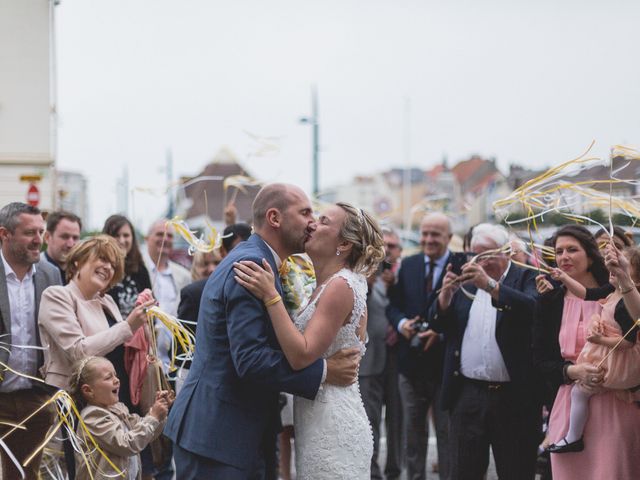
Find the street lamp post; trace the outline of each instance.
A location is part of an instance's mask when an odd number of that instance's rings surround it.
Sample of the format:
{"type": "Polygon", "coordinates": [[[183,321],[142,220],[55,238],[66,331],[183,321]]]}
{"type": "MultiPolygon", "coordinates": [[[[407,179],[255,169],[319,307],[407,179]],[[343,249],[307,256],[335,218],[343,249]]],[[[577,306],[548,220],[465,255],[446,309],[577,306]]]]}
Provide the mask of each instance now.
{"type": "Polygon", "coordinates": [[[317,90],[316,86],[313,84],[311,93],[312,95],[312,113],[310,117],[304,117],[300,118],[300,123],[311,124],[312,128],[312,189],[313,197],[317,198],[319,191],[319,122],[318,113],[317,90]]]}

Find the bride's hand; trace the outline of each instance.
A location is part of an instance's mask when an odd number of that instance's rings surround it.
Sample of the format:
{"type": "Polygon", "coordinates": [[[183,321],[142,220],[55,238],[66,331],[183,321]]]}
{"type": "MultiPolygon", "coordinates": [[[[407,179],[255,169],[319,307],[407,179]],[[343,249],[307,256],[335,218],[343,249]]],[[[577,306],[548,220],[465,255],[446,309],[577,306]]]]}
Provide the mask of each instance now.
{"type": "Polygon", "coordinates": [[[262,268],[253,261],[243,261],[234,263],[235,278],[237,282],[248,290],[262,301],[268,300],[278,295],[275,285],[274,274],[268,262],[264,258],[262,261],[262,268]]]}

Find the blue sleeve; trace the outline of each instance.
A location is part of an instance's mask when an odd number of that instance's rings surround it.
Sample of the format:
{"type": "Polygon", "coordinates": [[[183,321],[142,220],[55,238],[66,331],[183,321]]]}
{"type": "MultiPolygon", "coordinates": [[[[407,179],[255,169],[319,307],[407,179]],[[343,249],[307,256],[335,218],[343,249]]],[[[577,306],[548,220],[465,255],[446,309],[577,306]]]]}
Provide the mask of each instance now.
{"type": "MultiPolygon", "coordinates": [[[[179,319],[190,321],[197,322],[197,313],[199,309],[199,299],[196,299],[192,289],[187,286],[182,289],[180,293],[180,300],[177,313],[179,319]]],[[[194,329],[191,325],[190,328],[194,329]]]]}
{"type": "Polygon", "coordinates": [[[389,303],[386,308],[386,315],[389,322],[393,327],[395,332],[397,331],[399,322],[404,318],[408,318],[404,311],[403,303],[404,299],[405,282],[404,280],[406,268],[406,260],[402,264],[398,273],[398,281],[394,285],[390,287],[388,295],[389,299],[389,303]]]}
{"type": "Polygon", "coordinates": [[[522,273],[523,277],[517,289],[500,283],[500,288],[497,301],[491,301],[496,308],[503,308],[507,307],[508,309],[526,311],[532,319],[532,314],[535,309],[538,296],[535,281],[535,276],[533,272],[527,271],[522,273]]]}
{"type": "MultiPolygon", "coordinates": [[[[324,361],[319,359],[304,369],[297,371],[291,369],[282,351],[274,349],[269,344],[268,329],[269,316],[262,302],[237,283],[233,277],[233,269],[225,281],[226,313],[231,356],[236,371],[239,377],[265,388],[277,391],[283,391],[310,399],[314,399],[320,385],[324,368],[324,361]]],[[[259,259],[252,260],[259,263],[259,259]]]]}
{"type": "Polygon", "coordinates": [[[430,327],[435,331],[441,334],[446,334],[451,327],[453,321],[452,317],[453,313],[453,308],[460,292],[456,291],[453,296],[449,307],[445,310],[441,310],[437,297],[428,310],[426,319],[430,322],[430,327]]]}

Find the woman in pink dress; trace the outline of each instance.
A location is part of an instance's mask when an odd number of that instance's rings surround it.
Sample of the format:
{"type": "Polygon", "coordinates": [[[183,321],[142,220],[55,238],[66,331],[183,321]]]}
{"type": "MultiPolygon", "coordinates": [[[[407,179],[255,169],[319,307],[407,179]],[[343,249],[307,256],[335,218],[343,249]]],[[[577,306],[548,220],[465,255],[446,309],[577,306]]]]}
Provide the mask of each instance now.
{"type": "MultiPolygon", "coordinates": [[[[550,442],[559,443],[567,434],[569,423],[572,384],[577,383],[582,388],[598,395],[592,396],[589,405],[589,416],[584,429],[584,451],[551,455],[553,480],[574,479],[586,480],[615,479],[637,479],[640,473],[640,411],[636,404],[620,400],[614,391],[602,390],[606,370],[591,363],[576,363],[586,341],[590,319],[594,315],[601,315],[601,306],[598,302],[582,300],[561,287],[555,288],[540,297],[534,328],[534,362],[552,389],[557,391],[550,417],[548,435],[550,442]]],[[[586,288],[595,288],[607,283],[608,274],[594,238],[584,227],[572,225],[560,228],[553,238],[557,266],[586,288]]],[[[540,283],[547,281],[541,278],[540,283]]]]}

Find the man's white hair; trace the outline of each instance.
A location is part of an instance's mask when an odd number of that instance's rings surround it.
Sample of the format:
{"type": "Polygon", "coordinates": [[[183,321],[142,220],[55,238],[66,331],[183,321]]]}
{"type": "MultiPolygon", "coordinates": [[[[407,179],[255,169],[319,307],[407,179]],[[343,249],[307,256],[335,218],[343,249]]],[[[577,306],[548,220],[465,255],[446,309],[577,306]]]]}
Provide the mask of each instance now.
{"type": "Polygon", "coordinates": [[[479,244],[485,244],[489,241],[497,246],[497,248],[501,248],[509,242],[509,233],[504,226],[485,223],[481,223],[474,227],[472,234],[472,237],[470,245],[472,249],[479,244]]]}
{"type": "Polygon", "coordinates": [[[509,237],[512,247],[526,253],[527,251],[527,246],[525,242],[515,234],[511,234],[509,237]]]}

